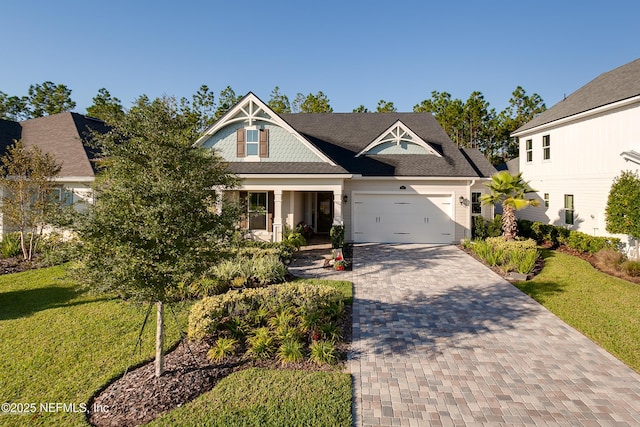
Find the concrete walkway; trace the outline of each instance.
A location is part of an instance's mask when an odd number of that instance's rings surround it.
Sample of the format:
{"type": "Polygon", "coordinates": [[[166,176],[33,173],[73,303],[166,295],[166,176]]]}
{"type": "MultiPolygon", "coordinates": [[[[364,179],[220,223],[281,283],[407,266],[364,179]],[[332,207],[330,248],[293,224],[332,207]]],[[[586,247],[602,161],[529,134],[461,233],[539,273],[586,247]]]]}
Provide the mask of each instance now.
{"type": "Polygon", "coordinates": [[[582,426],[640,426],[640,376],[530,298],[454,246],[400,245],[357,245],[354,249],[354,269],[350,275],[355,287],[353,314],[353,351],[349,365],[354,378],[354,425],[361,426],[517,425],[582,426]]]}

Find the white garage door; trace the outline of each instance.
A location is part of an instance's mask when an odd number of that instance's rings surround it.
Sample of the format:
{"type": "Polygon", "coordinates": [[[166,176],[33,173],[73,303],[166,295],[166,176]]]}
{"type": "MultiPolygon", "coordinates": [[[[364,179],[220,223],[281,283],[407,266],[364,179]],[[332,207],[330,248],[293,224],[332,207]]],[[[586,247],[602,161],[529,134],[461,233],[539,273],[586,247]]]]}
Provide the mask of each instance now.
{"type": "Polygon", "coordinates": [[[352,219],[354,232],[354,241],[359,242],[389,242],[412,243],[450,243],[454,240],[453,231],[451,195],[364,194],[353,194],[354,199],[352,219]]]}

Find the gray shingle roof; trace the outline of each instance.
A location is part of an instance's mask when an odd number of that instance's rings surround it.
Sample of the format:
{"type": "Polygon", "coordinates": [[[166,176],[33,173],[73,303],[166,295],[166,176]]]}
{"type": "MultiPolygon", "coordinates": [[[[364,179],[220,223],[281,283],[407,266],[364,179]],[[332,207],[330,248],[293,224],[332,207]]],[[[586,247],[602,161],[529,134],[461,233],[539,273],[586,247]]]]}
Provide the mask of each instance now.
{"type": "Polygon", "coordinates": [[[105,132],[107,129],[105,124],[101,121],[75,113],[66,112],[49,116],[31,119],[20,122],[0,121],[0,154],[4,154],[6,147],[12,144],[14,140],[21,139],[26,148],[37,146],[44,152],[52,154],[58,162],[62,163],[62,168],[59,177],[95,177],[95,152],[89,147],[90,131],[105,132]]]}
{"type": "Polygon", "coordinates": [[[640,95],[640,59],[635,60],[608,72],[602,74],[555,105],[516,130],[514,134],[545,124],[632,97],[640,95]]]}
{"type": "Polygon", "coordinates": [[[319,149],[343,168],[351,173],[367,176],[386,176],[473,177],[480,175],[450,139],[431,114],[427,113],[326,113],[308,114],[282,114],[281,117],[319,149]],[[371,155],[355,156],[399,120],[441,154],[441,157],[429,154],[419,155],[414,154],[400,155],[371,155]]]}
{"type": "Polygon", "coordinates": [[[486,177],[490,177],[498,171],[479,150],[474,148],[464,148],[460,150],[477,172],[479,176],[486,177]]]}

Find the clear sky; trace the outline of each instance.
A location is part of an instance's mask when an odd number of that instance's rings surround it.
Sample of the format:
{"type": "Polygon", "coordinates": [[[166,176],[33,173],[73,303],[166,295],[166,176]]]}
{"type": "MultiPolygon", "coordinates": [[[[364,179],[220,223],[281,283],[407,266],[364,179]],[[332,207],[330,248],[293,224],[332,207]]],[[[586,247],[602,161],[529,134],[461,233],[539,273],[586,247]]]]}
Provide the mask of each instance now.
{"type": "Polygon", "coordinates": [[[216,94],[229,84],[239,96],[251,91],[266,102],[275,86],[292,101],[297,93],[325,92],[335,112],[349,112],[361,104],[374,111],[379,99],[393,102],[399,111],[411,111],[414,105],[429,97],[433,89],[466,101],[471,92],[478,89],[498,112],[506,106],[512,91],[520,84],[529,94],[538,93],[549,107],[598,75],[640,57],[640,0],[446,1],[413,0],[357,1],[344,0],[298,1],[219,1],[57,0],[0,0],[0,29],[3,41],[0,56],[0,90],[10,95],[26,96],[29,85],[52,81],[70,87],[77,112],[84,113],[99,89],[105,87],[128,108],[139,95],[189,97],[204,83],[216,94]]]}

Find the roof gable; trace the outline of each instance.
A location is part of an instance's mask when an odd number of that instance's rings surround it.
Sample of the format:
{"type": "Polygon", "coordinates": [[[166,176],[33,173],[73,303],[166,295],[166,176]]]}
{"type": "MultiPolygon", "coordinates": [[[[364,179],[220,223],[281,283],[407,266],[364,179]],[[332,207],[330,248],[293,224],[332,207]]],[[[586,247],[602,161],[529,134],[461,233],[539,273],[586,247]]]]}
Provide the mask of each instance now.
{"type": "Polygon", "coordinates": [[[282,114],[283,118],[317,147],[351,173],[367,176],[405,176],[428,177],[479,177],[479,175],[430,113],[406,113],[390,112],[388,113],[316,113],[282,114]],[[366,155],[356,156],[365,150],[373,141],[386,135],[399,121],[439,155],[428,154],[424,151],[420,154],[383,154],[370,152],[366,155]]]}
{"type": "Polygon", "coordinates": [[[88,143],[91,138],[91,131],[106,132],[107,127],[101,120],[93,119],[76,113],[67,112],[31,119],[20,122],[8,122],[0,123],[0,148],[3,154],[9,145],[13,144],[13,140],[21,140],[26,148],[37,146],[45,153],[50,153],[62,166],[59,177],[75,177],[90,178],[95,177],[94,150],[90,148],[88,143]]]}
{"type": "Polygon", "coordinates": [[[314,155],[317,160],[327,163],[332,166],[338,166],[335,162],[321,151],[255,95],[251,91],[206,131],[202,137],[194,145],[201,146],[214,135],[223,132],[229,132],[237,128],[246,126],[250,127],[262,123],[273,125],[272,130],[282,129],[314,155]]]}
{"type": "Polygon", "coordinates": [[[585,112],[633,97],[640,96],[640,58],[636,60],[602,74],[564,99],[522,126],[512,133],[515,135],[542,125],[585,112]]]}
{"type": "Polygon", "coordinates": [[[391,154],[427,154],[439,156],[441,155],[401,121],[398,119],[395,123],[357,154],[356,157],[369,154],[378,154],[382,155],[391,154]]]}

